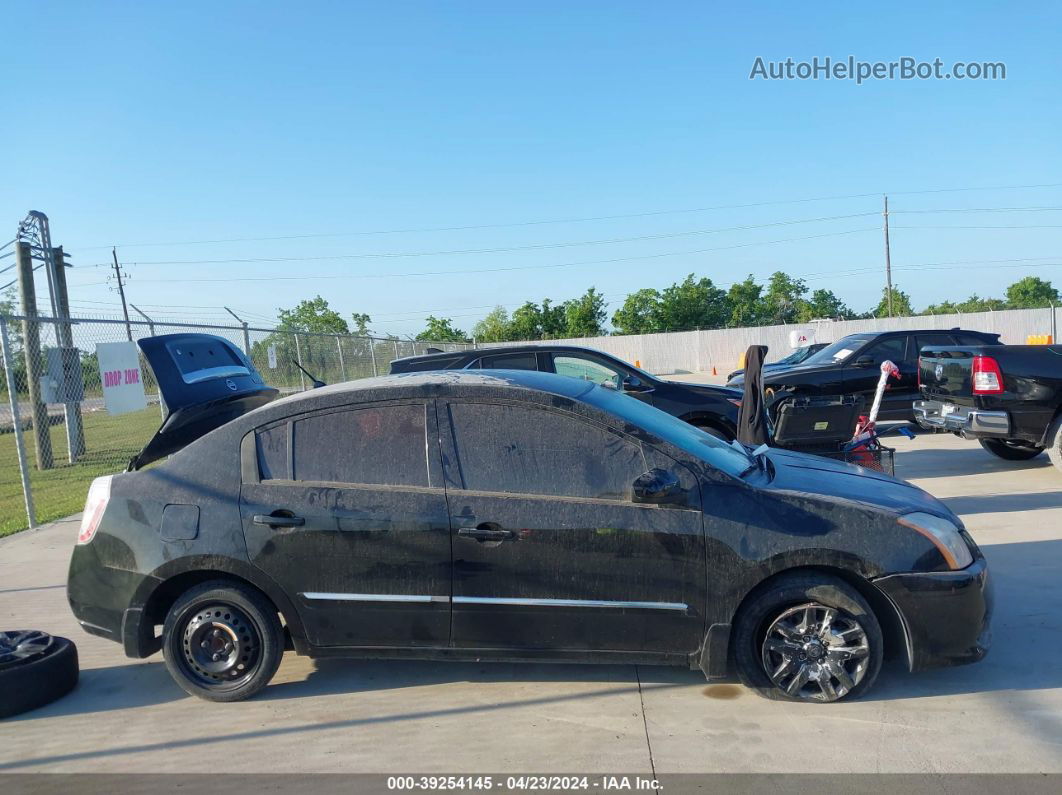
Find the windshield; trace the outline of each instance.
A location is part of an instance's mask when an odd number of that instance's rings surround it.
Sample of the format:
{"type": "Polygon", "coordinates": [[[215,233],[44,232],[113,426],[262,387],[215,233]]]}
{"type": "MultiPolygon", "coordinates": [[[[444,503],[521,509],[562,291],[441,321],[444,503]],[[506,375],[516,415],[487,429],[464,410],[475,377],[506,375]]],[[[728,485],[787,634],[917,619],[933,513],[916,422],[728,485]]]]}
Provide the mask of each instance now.
{"type": "Polygon", "coordinates": [[[739,477],[749,469],[750,456],[730,444],[636,398],[604,388],[596,388],[579,397],[584,401],[634,424],[734,477],[739,477]]]}
{"type": "Polygon", "coordinates": [[[806,359],[805,364],[826,364],[843,362],[870,340],[874,338],[874,335],[857,335],[847,336],[829,345],[806,359]]]}
{"type": "Polygon", "coordinates": [[[796,349],[788,355],[777,361],[777,364],[795,364],[800,363],[809,358],[815,351],[814,346],[805,346],[796,349]]]}

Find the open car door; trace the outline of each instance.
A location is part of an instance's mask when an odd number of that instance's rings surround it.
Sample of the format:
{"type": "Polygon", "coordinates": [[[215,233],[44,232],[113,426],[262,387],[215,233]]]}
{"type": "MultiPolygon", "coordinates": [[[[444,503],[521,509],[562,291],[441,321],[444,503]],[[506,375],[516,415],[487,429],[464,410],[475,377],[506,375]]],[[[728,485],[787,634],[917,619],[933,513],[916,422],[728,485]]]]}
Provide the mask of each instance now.
{"type": "Polygon", "coordinates": [[[185,333],[148,337],[137,341],[154,374],[167,411],[162,425],[145,447],[130,461],[128,469],[132,471],[176,452],[200,437],[242,415],[273,400],[279,391],[266,385],[248,357],[229,340],[209,334],[185,333]]]}

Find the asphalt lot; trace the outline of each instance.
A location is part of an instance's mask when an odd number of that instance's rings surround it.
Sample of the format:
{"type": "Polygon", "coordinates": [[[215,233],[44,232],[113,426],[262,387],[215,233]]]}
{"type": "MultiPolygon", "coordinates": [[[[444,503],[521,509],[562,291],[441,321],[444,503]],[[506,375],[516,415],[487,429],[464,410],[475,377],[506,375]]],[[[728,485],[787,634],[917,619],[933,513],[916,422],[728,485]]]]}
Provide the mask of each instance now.
{"type": "Polygon", "coordinates": [[[74,638],[81,654],[82,678],[77,690],[56,703],[0,723],[0,771],[198,772],[613,772],[665,774],[683,772],[1062,772],[1062,476],[1043,456],[1030,463],[1006,463],[953,436],[922,435],[911,441],[897,439],[897,473],[947,501],[962,517],[988,556],[997,594],[994,649],[978,665],[914,675],[887,666],[873,691],[861,701],[822,706],[768,702],[731,683],[708,686],[697,672],[652,667],[328,661],[315,662],[288,654],[273,684],[254,701],[230,705],[210,704],[187,696],[169,679],[159,656],[141,662],[126,659],[117,645],[82,633],[65,603],[65,568],[78,525],[72,519],[0,540],[0,627],[42,629],[74,638]]]}

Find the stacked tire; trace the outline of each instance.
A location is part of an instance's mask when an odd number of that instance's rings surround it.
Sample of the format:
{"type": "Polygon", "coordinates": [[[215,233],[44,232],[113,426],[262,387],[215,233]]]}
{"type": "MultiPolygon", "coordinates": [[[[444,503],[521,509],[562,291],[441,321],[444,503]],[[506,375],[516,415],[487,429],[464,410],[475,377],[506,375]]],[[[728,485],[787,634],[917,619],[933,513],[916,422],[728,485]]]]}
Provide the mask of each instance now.
{"type": "Polygon", "coordinates": [[[72,690],[78,682],[79,669],[76,647],[70,640],[35,630],[16,630],[12,631],[0,631],[0,719],[28,711],[52,702],[72,690]]]}

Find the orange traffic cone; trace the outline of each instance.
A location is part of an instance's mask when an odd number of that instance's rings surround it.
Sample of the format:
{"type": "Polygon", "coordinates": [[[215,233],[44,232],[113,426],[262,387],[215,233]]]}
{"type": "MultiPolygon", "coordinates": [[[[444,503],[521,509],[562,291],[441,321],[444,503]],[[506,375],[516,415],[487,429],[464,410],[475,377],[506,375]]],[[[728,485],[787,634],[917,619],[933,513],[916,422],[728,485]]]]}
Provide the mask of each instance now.
{"type": "Polygon", "coordinates": [[[717,371],[715,366],[713,366],[712,369],[712,375],[715,376],[717,375],[717,371]]]}

